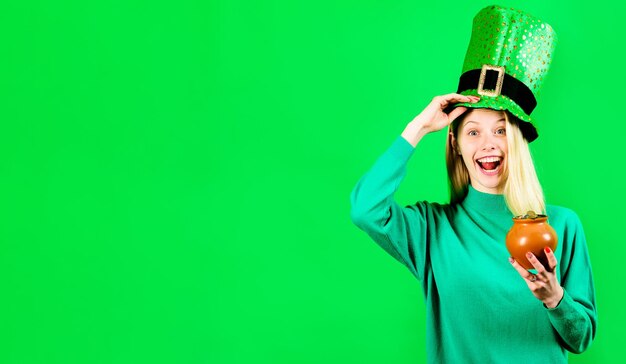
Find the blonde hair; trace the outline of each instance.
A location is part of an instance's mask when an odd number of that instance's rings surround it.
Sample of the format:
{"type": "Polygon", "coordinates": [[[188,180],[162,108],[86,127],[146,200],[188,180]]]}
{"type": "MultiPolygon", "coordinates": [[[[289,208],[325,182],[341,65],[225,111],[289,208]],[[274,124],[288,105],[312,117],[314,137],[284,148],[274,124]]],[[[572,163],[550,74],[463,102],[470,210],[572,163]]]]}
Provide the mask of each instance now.
{"type": "MultiPolygon", "coordinates": [[[[502,113],[506,121],[506,133],[508,149],[507,154],[507,167],[503,174],[505,181],[503,193],[507,206],[515,216],[522,215],[531,210],[539,214],[545,214],[545,204],[543,192],[537,176],[528,144],[517,124],[523,121],[518,120],[508,112],[503,110],[502,113]]],[[[469,173],[461,156],[456,153],[453,147],[450,131],[456,138],[458,127],[473,109],[469,109],[449,125],[446,146],[446,162],[449,180],[450,204],[461,203],[467,194],[470,181],[469,173]]]]}

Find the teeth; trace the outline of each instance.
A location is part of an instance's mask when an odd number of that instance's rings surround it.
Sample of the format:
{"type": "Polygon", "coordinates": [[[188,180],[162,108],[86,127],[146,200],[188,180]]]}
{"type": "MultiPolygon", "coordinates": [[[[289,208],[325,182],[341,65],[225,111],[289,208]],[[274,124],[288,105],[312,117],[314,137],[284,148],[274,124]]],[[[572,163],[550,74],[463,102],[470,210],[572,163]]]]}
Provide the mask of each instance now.
{"type": "Polygon", "coordinates": [[[484,157],[486,158],[478,159],[478,162],[484,163],[485,162],[492,162],[501,161],[502,158],[498,157],[484,157]]]}

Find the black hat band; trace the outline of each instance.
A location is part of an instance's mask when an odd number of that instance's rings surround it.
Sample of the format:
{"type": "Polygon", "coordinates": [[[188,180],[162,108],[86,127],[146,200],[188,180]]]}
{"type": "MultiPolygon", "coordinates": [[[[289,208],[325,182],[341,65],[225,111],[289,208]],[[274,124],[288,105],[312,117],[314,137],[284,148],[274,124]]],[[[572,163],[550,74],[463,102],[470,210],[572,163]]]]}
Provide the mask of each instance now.
{"type": "Polygon", "coordinates": [[[481,69],[476,69],[468,71],[462,74],[460,78],[457,94],[470,89],[493,90],[480,92],[482,94],[490,96],[496,96],[500,94],[506,96],[515,102],[529,116],[537,104],[537,102],[531,90],[522,82],[510,75],[496,69],[502,67],[491,67],[486,65],[481,69]],[[484,74],[482,80],[480,73],[484,74]]]}

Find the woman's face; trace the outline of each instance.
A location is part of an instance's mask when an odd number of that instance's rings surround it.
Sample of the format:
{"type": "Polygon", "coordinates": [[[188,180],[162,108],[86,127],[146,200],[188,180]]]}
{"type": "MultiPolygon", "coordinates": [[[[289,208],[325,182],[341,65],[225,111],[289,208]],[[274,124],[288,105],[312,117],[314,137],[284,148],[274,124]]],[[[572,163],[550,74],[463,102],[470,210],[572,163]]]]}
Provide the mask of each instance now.
{"type": "MultiPolygon", "coordinates": [[[[505,181],[505,175],[508,149],[506,133],[506,123],[503,112],[484,108],[478,108],[470,111],[459,126],[457,133],[457,153],[459,149],[470,176],[471,184],[476,190],[487,193],[496,194],[502,193],[505,181]]],[[[453,144],[455,142],[452,135],[453,144]]]]}

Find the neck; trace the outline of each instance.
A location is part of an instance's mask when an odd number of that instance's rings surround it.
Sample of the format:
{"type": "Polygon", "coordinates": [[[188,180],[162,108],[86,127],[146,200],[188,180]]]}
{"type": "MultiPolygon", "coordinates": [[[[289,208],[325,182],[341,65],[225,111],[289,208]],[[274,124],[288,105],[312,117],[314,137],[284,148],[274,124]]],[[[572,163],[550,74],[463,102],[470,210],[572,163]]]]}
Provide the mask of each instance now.
{"type": "Polygon", "coordinates": [[[489,193],[476,190],[471,184],[468,187],[468,193],[462,203],[465,208],[491,214],[503,214],[509,216],[513,216],[506,203],[503,193],[489,193]]]}

